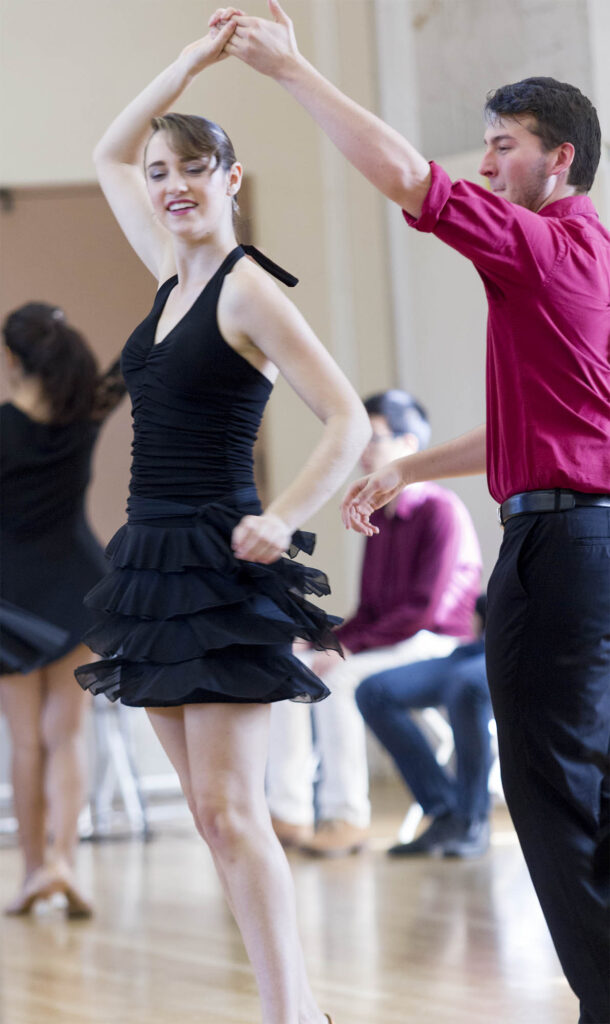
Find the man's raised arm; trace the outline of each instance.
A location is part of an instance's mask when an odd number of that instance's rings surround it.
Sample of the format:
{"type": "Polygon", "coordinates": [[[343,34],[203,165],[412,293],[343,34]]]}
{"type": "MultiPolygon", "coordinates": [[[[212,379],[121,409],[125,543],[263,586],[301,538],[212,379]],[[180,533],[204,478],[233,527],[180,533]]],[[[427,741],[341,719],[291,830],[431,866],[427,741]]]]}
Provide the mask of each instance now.
{"type": "Polygon", "coordinates": [[[223,52],[237,57],[261,73],[268,75],[284,87],[310,114],[350,162],[379,190],[415,218],[419,217],[431,180],[429,163],[406,139],[376,116],[358,105],[329,82],[299,53],[292,22],[276,0],[267,0],[274,21],[249,17],[235,8],[220,8],[209,21],[213,28],[232,18],[238,26],[223,52]]]}

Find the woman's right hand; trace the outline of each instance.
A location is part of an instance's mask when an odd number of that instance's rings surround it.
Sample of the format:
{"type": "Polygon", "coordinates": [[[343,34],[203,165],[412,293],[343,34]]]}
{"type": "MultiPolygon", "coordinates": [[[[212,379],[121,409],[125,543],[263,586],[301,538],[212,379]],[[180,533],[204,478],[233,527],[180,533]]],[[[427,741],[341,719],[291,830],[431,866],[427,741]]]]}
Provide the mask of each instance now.
{"type": "Polygon", "coordinates": [[[190,74],[195,75],[199,73],[209,66],[227,58],[228,54],[223,52],[225,46],[232,36],[236,27],[235,21],[228,20],[220,25],[212,28],[206,36],[186,46],[181,53],[180,60],[185,63],[190,74]]]}
{"type": "Polygon", "coordinates": [[[292,534],[286,523],[277,515],[268,511],[260,515],[245,515],[233,530],[231,544],[234,556],[240,560],[270,564],[278,560],[289,548],[292,534]]]}
{"type": "Polygon", "coordinates": [[[379,533],[379,529],[369,521],[373,512],[389,503],[392,499],[399,495],[406,485],[398,462],[392,462],[375,472],[354,482],[349,489],[341,505],[342,520],[346,528],[350,528],[369,537],[379,533]]]}

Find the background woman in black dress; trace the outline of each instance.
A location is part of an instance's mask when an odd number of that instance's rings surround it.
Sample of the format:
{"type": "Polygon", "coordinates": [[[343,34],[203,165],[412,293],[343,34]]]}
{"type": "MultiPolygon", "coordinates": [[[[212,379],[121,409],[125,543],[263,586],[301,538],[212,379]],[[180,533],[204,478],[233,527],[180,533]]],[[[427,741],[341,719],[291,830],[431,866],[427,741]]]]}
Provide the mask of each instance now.
{"type": "Polygon", "coordinates": [[[197,826],[209,846],[257,978],[265,1024],[321,1024],[327,1019],[319,1010],[306,978],[297,930],[293,886],[287,861],[272,829],[264,791],[270,702],[278,699],[319,700],[329,692],[292,654],[292,640],[299,635],[320,646],[337,646],[328,618],[303,595],[325,591],[323,574],[280,557],[293,543],[307,545],[297,528],[335,492],[357,460],[370,434],[368,418],[355,392],[294,306],[236,242],[231,211],[243,171],[223,130],[202,118],[165,113],[195,75],[220,58],[231,27],[193,43],[114,120],[94,152],[100,183],[126,237],[160,284],[152,311],[128,340],[121,362],[132,400],[135,431],[128,520],[108,546],[113,571],[87,599],[101,617],[86,639],[103,660],[77,670],[80,685],[144,707],[178,774],[197,826]],[[263,511],[253,486],[251,448],[278,369],[323,423],[322,437],[295,481],[263,511]]]}
{"type": "Polygon", "coordinates": [[[0,568],[0,705],[6,717],[11,739],[14,802],[25,865],[24,887],[5,911],[10,914],[27,913],[37,899],[60,890],[66,894],[70,916],[88,915],[91,908],[78,889],[73,872],[78,814],[83,804],[85,780],[83,724],[87,698],[74,683],[73,671],[86,655],[81,639],[92,616],[83,606],[83,596],[106,570],[103,551],[86,522],[84,504],[93,449],[104,417],[117,405],[125,390],[117,363],[100,380],[94,356],[81,335],[68,324],[62,310],[45,303],[29,303],[10,314],[3,325],[4,351],[11,387],[11,400],[0,406],[0,568]]]}

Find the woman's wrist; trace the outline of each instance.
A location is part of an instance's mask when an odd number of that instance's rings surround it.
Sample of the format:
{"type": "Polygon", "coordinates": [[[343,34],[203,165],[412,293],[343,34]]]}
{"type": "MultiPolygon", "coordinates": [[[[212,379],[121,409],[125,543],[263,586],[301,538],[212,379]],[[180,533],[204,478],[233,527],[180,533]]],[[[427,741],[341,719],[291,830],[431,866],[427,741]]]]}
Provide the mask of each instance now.
{"type": "Polygon", "coordinates": [[[181,52],[173,63],[169,66],[168,71],[172,71],[176,83],[176,87],[182,92],[197,75],[197,71],[195,67],[195,63],[192,55],[186,49],[181,52]]]}
{"type": "Polygon", "coordinates": [[[281,510],[281,508],[277,508],[272,504],[264,510],[263,514],[276,517],[285,528],[288,534],[291,536],[298,526],[293,517],[285,510],[281,510]]]}

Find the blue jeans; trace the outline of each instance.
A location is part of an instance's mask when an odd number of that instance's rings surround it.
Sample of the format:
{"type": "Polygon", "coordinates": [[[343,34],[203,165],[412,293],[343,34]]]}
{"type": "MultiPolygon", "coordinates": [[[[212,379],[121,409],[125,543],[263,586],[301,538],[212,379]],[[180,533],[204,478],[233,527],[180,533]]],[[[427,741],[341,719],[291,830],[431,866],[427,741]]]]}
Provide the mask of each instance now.
{"type": "Polygon", "coordinates": [[[482,641],[458,647],[449,657],[419,662],[382,672],[364,679],[356,691],[356,701],[365,720],[378,739],[391,755],[403,779],[426,814],[436,816],[451,812],[467,821],[485,819],[489,812],[488,777],[490,766],[490,743],[489,724],[492,712],[486,677],[484,646],[482,641]],[[453,730],[456,755],[456,772],[455,777],[437,762],[432,748],[422,731],[408,713],[411,708],[420,708],[445,706],[453,730]]]}

